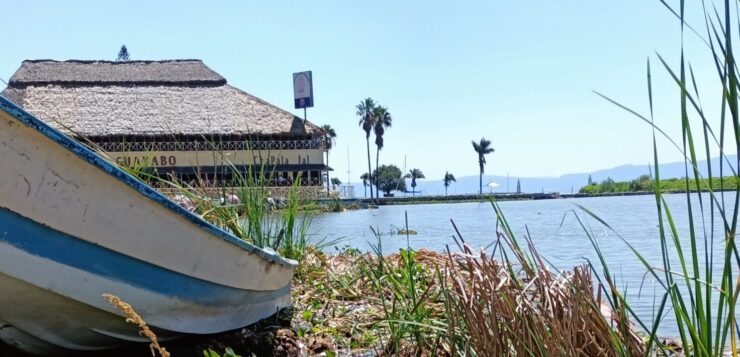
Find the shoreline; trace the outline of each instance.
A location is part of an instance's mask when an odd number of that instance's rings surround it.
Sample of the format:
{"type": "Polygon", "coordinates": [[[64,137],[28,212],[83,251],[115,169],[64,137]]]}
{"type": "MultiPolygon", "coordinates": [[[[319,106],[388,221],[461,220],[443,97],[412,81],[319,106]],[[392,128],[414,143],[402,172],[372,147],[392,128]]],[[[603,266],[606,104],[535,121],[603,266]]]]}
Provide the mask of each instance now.
{"type": "MultiPolygon", "coordinates": [[[[478,202],[486,202],[492,198],[497,201],[523,201],[557,199],[588,198],[630,196],[636,196],[655,195],[654,191],[639,191],[635,192],[592,193],[560,193],[556,192],[550,193],[502,193],[486,194],[480,195],[476,194],[437,196],[417,196],[395,197],[381,197],[378,201],[377,206],[394,205],[433,204],[478,202]]],[[[341,199],[342,204],[347,205],[354,203],[360,204],[363,208],[376,205],[370,198],[358,198],[356,199],[341,199]]],[[[662,191],[661,194],[676,194],[687,193],[687,190],[674,190],[670,191],[662,191]]],[[[733,189],[717,190],[712,192],[735,192],[734,188],[733,189]]],[[[321,205],[328,202],[320,200],[321,205]]],[[[702,191],[702,193],[708,193],[708,191],[702,191]]],[[[690,192],[695,193],[698,191],[691,191],[690,192]]]]}

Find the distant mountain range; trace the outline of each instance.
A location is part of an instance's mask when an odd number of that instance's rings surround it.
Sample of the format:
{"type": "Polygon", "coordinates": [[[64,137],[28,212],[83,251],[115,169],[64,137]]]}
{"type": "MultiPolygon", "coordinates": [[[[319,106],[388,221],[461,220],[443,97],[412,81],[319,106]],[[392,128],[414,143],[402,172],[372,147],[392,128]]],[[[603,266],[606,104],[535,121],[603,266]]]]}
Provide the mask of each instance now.
{"type": "MultiPolygon", "coordinates": [[[[647,165],[622,165],[613,168],[584,173],[568,174],[557,177],[525,177],[509,176],[483,175],[483,192],[516,192],[518,179],[521,183],[521,190],[526,193],[543,192],[552,192],[567,193],[576,192],[583,186],[587,185],[589,174],[594,182],[599,182],[609,177],[616,181],[630,181],[641,175],[651,173],[651,168],[647,165]],[[486,186],[490,182],[495,182],[499,186],[492,188],[486,186]]],[[[448,194],[474,194],[478,192],[479,182],[479,176],[471,176],[457,177],[457,182],[452,184],[448,189],[448,194]]],[[[444,188],[441,178],[433,179],[417,180],[416,195],[444,195],[444,188]]],[[[684,162],[674,162],[660,165],[660,174],[662,179],[685,177],[684,162]]],[[[712,158],[712,170],[713,176],[719,176],[719,158],[712,158]]],[[[355,197],[364,197],[364,189],[362,184],[354,184],[355,197]]],[[[700,172],[703,176],[707,175],[706,159],[699,163],[700,172]]],[[[725,161],[724,176],[732,174],[725,161]]],[[[732,162],[736,162],[736,155],[731,155],[727,157],[732,162]]],[[[403,195],[403,193],[395,192],[396,196],[403,195]]],[[[406,186],[411,189],[409,179],[406,186]]]]}

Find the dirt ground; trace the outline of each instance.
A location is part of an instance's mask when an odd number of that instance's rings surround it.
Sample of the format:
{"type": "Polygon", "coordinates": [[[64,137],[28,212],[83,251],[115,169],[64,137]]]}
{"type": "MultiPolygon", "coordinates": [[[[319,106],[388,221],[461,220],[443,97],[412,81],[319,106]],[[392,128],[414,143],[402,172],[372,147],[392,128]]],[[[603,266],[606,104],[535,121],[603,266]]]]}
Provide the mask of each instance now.
{"type": "MultiPolygon", "coordinates": [[[[292,313],[289,308],[282,312],[248,327],[216,335],[189,337],[173,341],[161,343],[174,357],[203,357],[203,351],[209,349],[223,353],[226,347],[232,348],[235,353],[243,357],[258,356],[273,356],[277,357],[300,356],[304,353],[311,355],[319,354],[323,351],[320,343],[316,343],[312,346],[303,345],[290,327],[292,313]]],[[[116,357],[151,356],[151,352],[147,344],[134,344],[115,350],[111,350],[81,353],[74,352],[70,355],[83,357],[102,356],[116,357]]],[[[30,357],[31,355],[20,352],[0,342],[0,357],[30,357]]]]}

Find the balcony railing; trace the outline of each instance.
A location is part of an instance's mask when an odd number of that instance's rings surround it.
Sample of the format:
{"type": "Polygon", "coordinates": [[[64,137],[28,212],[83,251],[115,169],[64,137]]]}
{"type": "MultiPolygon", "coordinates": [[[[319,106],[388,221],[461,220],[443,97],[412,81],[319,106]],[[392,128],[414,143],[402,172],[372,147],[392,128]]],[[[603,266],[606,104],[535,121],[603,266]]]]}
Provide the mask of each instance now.
{"type": "Polygon", "coordinates": [[[242,141],[233,141],[211,142],[200,141],[184,142],[97,142],[93,144],[108,152],[144,152],[151,151],[155,152],[176,151],[232,151],[255,150],[288,150],[311,149],[325,149],[326,147],[324,140],[277,140],[275,141],[256,141],[252,142],[242,141]]]}

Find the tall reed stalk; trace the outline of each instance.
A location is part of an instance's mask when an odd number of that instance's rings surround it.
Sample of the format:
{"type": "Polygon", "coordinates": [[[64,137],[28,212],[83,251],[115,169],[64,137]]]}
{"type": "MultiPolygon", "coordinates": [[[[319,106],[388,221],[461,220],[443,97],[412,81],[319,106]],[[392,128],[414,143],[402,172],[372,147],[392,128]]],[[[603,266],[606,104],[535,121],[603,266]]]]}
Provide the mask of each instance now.
{"type": "MultiPolygon", "coordinates": [[[[657,58],[671,80],[676,86],[680,102],[681,141],[676,143],[654,121],[652,74],[649,60],[647,67],[647,84],[649,115],[645,116],[599,93],[604,98],[643,120],[652,127],[656,209],[658,214],[659,243],[662,259],[661,265],[655,266],[649,263],[640,252],[629,246],[651,276],[663,288],[663,298],[658,308],[659,314],[648,324],[643,324],[622,295],[613,293],[612,307],[623,306],[643,327],[648,335],[648,348],[655,345],[663,349],[657,334],[660,325],[666,323],[662,314],[666,311],[673,316],[673,324],[688,355],[703,356],[720,356],[728,352],[737,355],[738,327],[735,310],[740,288],[740,259],[735,241],[740,201],[740,183],[736,179],[734,187],[725,187],[723,182],[718,183],[721,190],[734,189],[734,197],[725,191],[714,192],[711,158],[714,153],[720,156],[719,177],[726,176],[726,168],[737,178],[740,159],[731,161],[727,154],[740,152],[740,117],[738,111],[738,90],[740,73],[734,58],[733,41],[740,29],[737,2],[725,0],[720,8],[713,5],[710,10],[703,1],[704,36],[687,23],[684,0],[675,8],[661,0],[664,5],[679,20],[681,33],[681,49],[678,66],[671,66],[660,53],[657,58]],[[677,228],[680,219],[672,213],[661,188],[657,136],[664,136],[684,157],[685,177],[684,182],[687,213],[688,235],[682,236],[677,228]],[[699,85],[685,51],[684,32],[700,38],[714,61],[718,81],[711,84],[720,89],[718,118],[709,117],[703,108],[699,95],[699,85]],[[703,175],[700,165],[698,150],[704,150],[706,162],[706,176],[710,187],[701,187],[703,175]],[[714,254],[716,246],[720,254],[714,254]],[[700,135],[695,135],[698,127],[700,135]]],[[[603,267],[602,276],[608,285],[614,284],[599,248],[595,245],[603,267]]],[[[598,217],[585,210],[592,217],[598,217]]]]}
{"type": "MultiPolygon", "coordinates": [[[[373,256],[362,264],[362,268],[369,279],[374,292],[381,297],[382,323],[388,330],[388,335],[383,344],[383,353],[387,355],[437,355],[441,339],[444,335],[444,322],[438,313],[442,304],[441,293],[436,282],[437,278],[434,271],[419,264],[417,254],[410,246],[408,233],[406,234],[407,244],[406,249],[400,249],[396,263],[389,263],[383,252],[381,235],[373,229],[378,243],[371,245],[373,256]]],[[[406,232],[408,232],[408,214],[405,214],[406,232]]]]}

